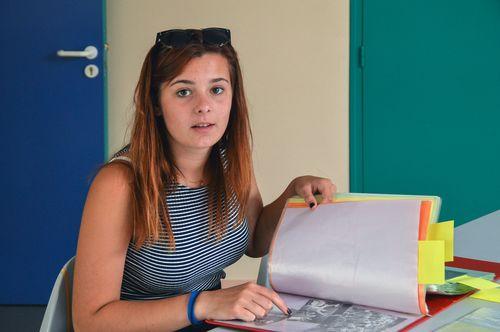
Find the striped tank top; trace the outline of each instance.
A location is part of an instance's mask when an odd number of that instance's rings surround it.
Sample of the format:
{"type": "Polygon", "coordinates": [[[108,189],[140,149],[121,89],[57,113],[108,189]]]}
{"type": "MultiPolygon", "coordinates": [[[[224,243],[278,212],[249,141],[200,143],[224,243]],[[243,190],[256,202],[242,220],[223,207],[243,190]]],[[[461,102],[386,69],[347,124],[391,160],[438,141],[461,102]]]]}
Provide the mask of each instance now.
{"type": "MultiPolygon", "coordinates": [[[[239,260],[246,251],[249,237],[248,225],[246,219],[235,228],[239,207],[234,197],[229,203],[229,221],[225,236],[219,242],[212,237],[208,238],[208,188],[205,186],[197,188],[190,188],[176,183],[165,197],[169,211],[171,225],[175,240],[175,251],[168,250],[167,234],[162,230],[158,242],[143,245],[139,250],[135,249],[133,241],[130,242],[127,250],[120,296],[121,300],[149,300],[165,298],[183,294],[196,290],[207,290],[220,288],[220,280],[226,277],[223,269],[239,260]]],[[[113,159],[129,159],[121,155],[122,149],[113,159]]]]}

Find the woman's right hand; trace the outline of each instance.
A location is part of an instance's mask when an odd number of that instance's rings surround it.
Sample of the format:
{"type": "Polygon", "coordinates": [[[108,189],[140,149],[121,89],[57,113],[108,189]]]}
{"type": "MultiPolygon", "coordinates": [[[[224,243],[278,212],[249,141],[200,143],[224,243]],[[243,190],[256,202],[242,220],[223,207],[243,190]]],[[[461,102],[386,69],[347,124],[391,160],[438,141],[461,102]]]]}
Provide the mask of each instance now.
{"type": "Polygon", "coordinates": [[[197,319],[200,320],[210,319],[215,320],[232,320],[237,319],[245,321],[253,321],[257,318],[262,318],[271,310],[274,304],[286,315],[290,314],[289,310],[285,303],[275,291],[251,282],[249,282],[241,285],[219,290],[202,292],[198,297],[195,304],[194,312],[197,319]]]}

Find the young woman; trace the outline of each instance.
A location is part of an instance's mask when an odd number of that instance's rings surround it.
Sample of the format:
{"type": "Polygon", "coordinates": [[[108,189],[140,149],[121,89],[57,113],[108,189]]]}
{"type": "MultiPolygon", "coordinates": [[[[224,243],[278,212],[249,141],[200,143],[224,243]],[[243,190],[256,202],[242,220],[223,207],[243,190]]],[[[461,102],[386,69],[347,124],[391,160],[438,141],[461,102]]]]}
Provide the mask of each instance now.
{"type": "Polygon", "coordinates": [[[263,316],[275,305],[286,315],[288,307],[274,291],[252,283],[220,290],[220,280],[225,277],[224,268],[235,262],[244,254],[259,258],[268,252],[272,236],[287,198],[297,194],[305,198],[313,210],[317,204],[313,194],[320,193],[329,201],[336,188],[329,179],[305,176],[294,179],[279,198],[264,208],[253,172],[251,158],[251,135],[241,73],[237,55],[231,44],[229,29],[210,28],[201,30],[170,30],[158,33],[156,42],[146,56],[135,93],[136,112],[130,143],[99,171],[89,191],[83,214],[77,249],[73,296],[74,325],[76,330],[133,331],[203,330],[208,328],[199,322],[205,319],[238,319],[250,321],[263,316]]]}

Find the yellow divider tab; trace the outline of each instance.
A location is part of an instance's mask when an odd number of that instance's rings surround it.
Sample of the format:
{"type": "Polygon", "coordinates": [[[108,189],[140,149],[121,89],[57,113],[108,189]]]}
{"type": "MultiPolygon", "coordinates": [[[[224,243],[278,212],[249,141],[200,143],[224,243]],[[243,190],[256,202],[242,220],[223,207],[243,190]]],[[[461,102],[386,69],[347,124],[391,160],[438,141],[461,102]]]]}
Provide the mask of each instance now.
{"type": "Polygon", "coordinates": [[[418,241],[418,284],[445,284],[445,279],[444,255],[445,249],[445,241],[418,241]]]}
{"type": "Polygon", "coordinates": [[[481,290],[470,296],[470,297],[479,299],[493,302],[500,303],[500,288],[495,288],[493,289],[481,290]]]}
{"type": "Polygon", "coordinates": [[[448,280],[446,281],[450,282],[463,284],[476,289],[481,290],[493,289],[499,287],[500,287],[500,284],[497,283],[492,281],[481,278],[473,277],[467,275],[463,275],[463,276],[456,277],[448,280]]]}
{"type": "Polygon", "coordinates": [[[445,262],[453,261],[454,253],[453,251],[454,247],[454,220],[444,222],[434,223],[430,225],[427,240],[441,240],[445,242],[445,262]]]}
{"type": "MultiPolygon", "coordinates": [[[[305,199],[299,196],[294,196],[288,199],[288,203],[302,204],[305,203],[305,199]]],[[[314,195],[315,198],[318,203],[321,203],[323,199],[323,196],[321,195],[314,195]]]]}
{"type": "Polygon", "coordinates": [[[290,203],[305,203],[304,199],[302,197],[298,196],[294,196],[288,199],[289,204],[290,203]]]}

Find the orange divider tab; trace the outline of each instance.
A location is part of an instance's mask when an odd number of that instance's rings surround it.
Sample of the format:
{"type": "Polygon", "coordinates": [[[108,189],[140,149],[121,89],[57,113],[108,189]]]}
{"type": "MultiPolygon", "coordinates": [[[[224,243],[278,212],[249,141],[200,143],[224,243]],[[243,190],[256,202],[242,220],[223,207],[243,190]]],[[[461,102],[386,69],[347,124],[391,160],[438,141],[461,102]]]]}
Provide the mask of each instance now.
{"type": "MultiPolygon", "coordinates": [[[[432,201],[421,201],[420,218],[418,239],[420,241],[427,239],[427,233],[428,227],[430,220],[432,201]]],[[[427,314],[428,310],[427,305],[425,301],[426,291],[426,285],[420,284],[418,286],[418,297],[419,307],[422,314],[427,314]]]]}

